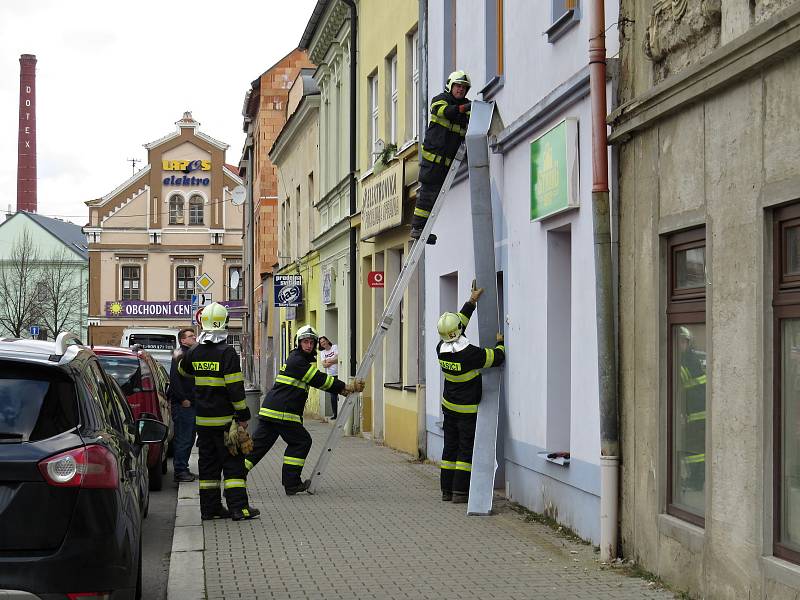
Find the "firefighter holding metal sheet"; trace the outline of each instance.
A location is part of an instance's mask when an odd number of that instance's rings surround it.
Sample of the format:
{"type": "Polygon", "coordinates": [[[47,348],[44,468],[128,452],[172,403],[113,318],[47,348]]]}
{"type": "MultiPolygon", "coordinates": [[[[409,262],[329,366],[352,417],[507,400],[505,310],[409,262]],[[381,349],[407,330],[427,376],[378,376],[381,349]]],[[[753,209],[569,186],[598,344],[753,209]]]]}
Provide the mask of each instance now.
{"type": "Polygon", "coordinates": [[[309,387],[346,396],[351,393],[364,391],[364,381],[356,380],[347,384],[333,376],[327,374],[317,368],[316,349],[319,336],[312,326],[306,325],[298,330],[295,340],[296,346],[290,353],[275,379],[275,384],[265,396],[259,411],[259,426],[253,438],[253,449],[245,458],[245,467],[249,471],[261,460],[274,444],[279,436],[288,444],[283,457],[282,483],[288,496],[307,491],[311,480],[301,480],[303,466],[312,444],[312,438],[303,425],[303,415],[309,387]]]}
{"type": "MultiPolygon", "coordinates": [[[[471,86],[470,77],[461,69],[450,74],[445,85],[445,91],[434,97],[431,103],[429,121],[422,146],[418,178],[421,184],[418,194],[412,220],[411,238],[418,240],[425,225],[446,177],[451,164],[466,134],[470,114],[471,102],[465,97],[471,86]]],[[[437,236],[430,234],[426,243],[435,245],[437,236]]]]}
{"type": "Polygon", "coordinates": [[[472,345],[463,333],[484,289],[476,288],[474,280],[469,300],[464,304],[459,313],[446,312],[440,317],[437,327],[441,339],[436,348],[440,366],[445,379],[442,405],[444,417],[444,442],[440,472],[442,500],[457,503],[466,503],[468,498],[478,407],[482,394],[482,380],[480,369],[501,366],[506,358],[502,334],[497,333],[497,345],[493,348],[482,348],[472,345]]]}
{"type": "Polygon", "coordinates": [[[186,351],[178,366],[178,372],[182,375],[194,378],[194,395],[199,451],[199,479],[201,516],[203,520],[230,518],[236,521],[258,518],[260,511],[249,506],[243,453],[238,452],[235,446],[241,443],[243,452],[247,450],[247,436],[231,441],[229,432],[234,421],[245,428],[250,418],[250,412],[246,404],[243,377],[238,356],[234,348],[226,343],[227,335],[228,310],[216,302],[205,307],[201,314],[202,331],[196,344],[186,351]],[[223,486],[227,507],[223,507],[219,488],[223,486]]]}

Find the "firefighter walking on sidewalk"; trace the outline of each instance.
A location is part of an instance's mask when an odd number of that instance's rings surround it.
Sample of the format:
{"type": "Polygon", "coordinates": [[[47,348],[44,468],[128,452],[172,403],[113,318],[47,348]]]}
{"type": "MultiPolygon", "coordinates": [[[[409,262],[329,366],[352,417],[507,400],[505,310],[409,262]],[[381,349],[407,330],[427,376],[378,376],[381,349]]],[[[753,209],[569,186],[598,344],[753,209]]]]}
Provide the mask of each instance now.
{"type": "MultiPolygon", "coordinates": [[[[445,85],[445,91],[434,97],[431,102],[429,120],[422,147],[420,159],[419,174],[420,187],[412,219],[411,239],[418,239],[426,223],[444,182],[453,159],[465,137],[470,115],[471,102],[465,98],[471,84],[469,76],[461,69],[450,74],[445,85]]],[[[430,244],[436,244],[436,235],[430,234],[426,242],[430,244]]]]}
{"type": "Polygon", "coordinates": [[[252,452],[246,456],[245,465],[248,472],[260,461],[280,436],[287,444],[282,465],[282,483],[288,496],[307,490],[311,480],[301,480],[302,469],[312,444],[312,438],[303,425],[303,415],[309,387],[345,396],[364,389],[364,381],[357,380],[347,384],[333,376],[327,374],[317,368],[316,349],[319,336],[312,326],[306,325],[298,330],[295,340],[296,347],[292,350],[276,377],[274,386],[265,396],[259,411],[259,426],[254,435],[252,452]]]}
{"type": "Polygon", "coordinates": [[[228,310],[220,304],[215,302],[203,308],[201,316],[202,331],[197,343],[185,353],[177,368],[181,375],[193,377],[195,386],[196,423],[199,443],[199,479],[201,518],[205,520],[231,517],[234,521],[258,518],[260,511],[249,506],[246,484],[246,471],[244,465],[244,456],[240,453],[234,454],[226,445],[226,436],[233,420],[246,427],[251,415],[245,400],[243,377],[238,356],[234,348],[226,343],[227,336],[228,310]],[[222,486],[228,508],[222,506],[220,491],[222,486]]]}
{"type": "Polygon", "coordinates": [[[482,293],[484,288],[476,288],[474,281],[470,298],[462,307],[459,313],[446,312],[439,319],[437,327],[441,339],[436,348],[440,365],[445,379],[442,404],[444,417],[444,441],[440,471],[442,500],[457,503],[466,503],[468,498],[478,407],[482,394],[482,380],[480,369],[501,366],[506,358],[502,334],[497,333],[497,345],[493,348],[482,348],[472,345],[463,333],[482,293]]]}

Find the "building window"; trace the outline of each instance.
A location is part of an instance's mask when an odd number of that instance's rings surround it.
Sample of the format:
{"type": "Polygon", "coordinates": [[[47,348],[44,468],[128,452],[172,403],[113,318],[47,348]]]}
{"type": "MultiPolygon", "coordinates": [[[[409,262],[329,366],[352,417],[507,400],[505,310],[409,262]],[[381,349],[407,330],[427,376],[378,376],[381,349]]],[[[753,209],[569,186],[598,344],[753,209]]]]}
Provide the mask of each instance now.
{"type": "Polygon", "coordinates": [[[228,271],[228,300],[243,300],[243,295],[244,283],[241,277],[242,271],[242,266],[231,266],[228,271]]]}
{"type": "Polygon", "coordinates": [[[169,200],[169,222],[171,225],[184,224],[184,198],[179,194],[173,194],[169,200]]]}
{"type": "Polygon", "coordinates": [[[579,22],[581,16],[580,12],[580,0],[551,0],[552,4],[551,21],[551,25],[546,31],[548,38],[548,42],[553,43],[576,24],[579,22]]]}
{"type": "Polygon", "coordinates": [[[409,85],[407,86],[408,96],[406,100],[408,122],[406,125],[406,131],[411,133],[409,139],[413,140],[418,139],[419,129],[419,105],[420,101],[419,94],[419,35],[417,30],[414,33],[407,37],[408,41],[407,48],[409,71],[409,85]]]}
{"type": "Polygon", "coordinates": [[[370,110],[368,118],[368,162],[371,167],[374,164],[376,156],[376,145],[378,137],[378,79],[377,74],[368,77],[368,84],[369,104],[370,110]]]}
{"type": "Polygon", "coordinates": [[[668,238],[667,361],[668,376],[667,437],[668,476],[667,483],[667,513],[704,527],[705,504],[706,428],[707,401],[706,388],[706,280],[705,227],[673,235],[668,238]]]}
{"type": "Polygon", "coordinates": [[[780,558],[800,564],[800,203],[776,211],[773,233],[774,260],[773,264],[774,364],[773,435],[773,521],[773,553],[780,558]]]}
{"type": "Polygon", "coordinates": [[[202,225],[204,222],[204,202],[202,197],[198,195],[192,195],[189,201],[189,225],[202,225]]]}
{"type": "Polygon", "coordinates": [[[122,300],[140,300],[140,266],[122,266],[122,300]]]}
{"type": "Polygon", "coordinates": [[[313,171],[308,174],[308,196],[309,216],[308,220],[309,230],[309,242],[311,243],[315,237],[315,206],[316,202],[314,184],[314,174],[313,171]]]}
{"type": "Polygon", "coordinates": [[[451,72],[457,69],[458,60],[457,59],[457,4],[456,0],[444,0],[444,4],[443,9],[444,13],[443,24],[443,71],[446,77],[451,72]]]}
{"type": "Polygon", "coordinates": [[[398,104],[398,86],[397,73],[398,63],[396,49],[393,54],[387,59],[388,81],[389,85],[387,97],[388,95],[388,143],[393,144],[397,143],[398,104]]]}
{"type": "Polygon", "coordinates": [[[503,52],[504,42],[503,32],[504,28],[504,0],[485,0],[485,59],[487,83],[483,91],[484,99],[491,98],[496,91],[502,86],[504,70],[504,56],[503,52]]]}
{"type": "Polygon", "coordinates": [[[176,300],[191,300],[191,296],[195,293],[195,279],[196,271],[194,266],[178,266],[176,272],[176,300]]]}

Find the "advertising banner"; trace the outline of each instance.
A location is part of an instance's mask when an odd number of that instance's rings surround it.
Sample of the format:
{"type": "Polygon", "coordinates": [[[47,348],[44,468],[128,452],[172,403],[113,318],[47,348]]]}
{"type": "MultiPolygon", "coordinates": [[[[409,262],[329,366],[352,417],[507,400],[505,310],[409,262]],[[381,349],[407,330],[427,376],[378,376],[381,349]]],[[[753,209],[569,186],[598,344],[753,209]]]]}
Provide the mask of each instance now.
{"type": "Polygon", "coordinates": [[[530,147],[531,169],[530,216],[531,220],[538,220],[579,206],[578,135],[578,120],[569,117],[532,142],[530,147]]]}
{"type": "Polygon", "coordinates": [[[277,307],[296,307],[302,304],[302,275],[274,275],[274,305],[277,307]]]}
{"type": "MultiPolygon", "coordinates": [[[[191,301],[187,300],[179,301],[151,301],[129,300],[117,300],[113,301],[106,301],[105,310],[105,316],[112,318],[135,319],[147,319],[160,318],[171,319],[175,318],[186,319],[191,319],[193,311],[191,301]]],[[[228,309],[243,305],[243,300],[219,302],[228,309]]]]}

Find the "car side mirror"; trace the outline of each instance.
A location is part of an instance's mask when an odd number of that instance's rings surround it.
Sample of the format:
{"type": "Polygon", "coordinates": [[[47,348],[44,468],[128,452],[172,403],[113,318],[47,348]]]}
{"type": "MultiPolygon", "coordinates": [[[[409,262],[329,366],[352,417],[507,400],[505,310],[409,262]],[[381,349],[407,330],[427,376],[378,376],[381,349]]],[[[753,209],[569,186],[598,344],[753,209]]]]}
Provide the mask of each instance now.
{"type": "Polygon", "coordinates": [[[153,444],[162,442],[167,438],[168,429],[166,425],[160,421],[148,418],[141,418],[137,421],[138,435],[138,442],[144,444],[153,444]]]}

